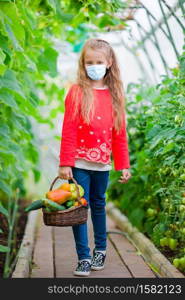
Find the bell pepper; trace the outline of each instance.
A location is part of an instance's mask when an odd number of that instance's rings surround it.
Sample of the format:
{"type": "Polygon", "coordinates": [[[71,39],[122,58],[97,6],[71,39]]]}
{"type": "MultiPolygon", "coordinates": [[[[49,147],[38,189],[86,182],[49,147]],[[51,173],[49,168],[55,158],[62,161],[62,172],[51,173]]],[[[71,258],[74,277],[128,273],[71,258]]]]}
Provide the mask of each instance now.
{"type": "Polygon", "coordinates": [[[68,183],[64,183],[58,187],[58,189],[67,190],[65,191],[70,191],[70,184],[68,183]]]}
{"type": "MultiPolygon", "coordinates": [[[[77,189],[75,184],[70,184],[70,188],[71,196],[68,200],[76,200],[78,198],[77,189]]],[[[83,197],[84,193],[84,190],[82,186],[80,185],[78,185],[79,189],[80,197],[83,197]]]]}

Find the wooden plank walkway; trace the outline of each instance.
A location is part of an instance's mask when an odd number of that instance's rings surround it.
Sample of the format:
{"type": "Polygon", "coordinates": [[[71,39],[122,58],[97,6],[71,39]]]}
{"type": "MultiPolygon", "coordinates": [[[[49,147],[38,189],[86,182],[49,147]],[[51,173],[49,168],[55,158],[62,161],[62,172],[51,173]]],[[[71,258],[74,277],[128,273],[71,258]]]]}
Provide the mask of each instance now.
{"type": "MultiPolygon", "coordinates": [[[[73,275],[73,270],[75,269],[77,262],[77,257],[73,235],[71,227],[59,227],[45,226],[42,219],[42,213],[39,220],[39,228],[37,234],[33,257],[33,267],[30,276],[32,278],[84,278],[82,277],[77,277],[73,275]]],[[[105,268],[100,271],[92,271],[89,277],[94,278],[155,278],[156,274],[151,270],[144,260],[142,256],[138,255],[137,250],[123,235],[117,234],[108,234],[107,245],[107,254],[105,268]]],[[[89,244],[92,253],[94,245],[93,227],[89,212],[88,220],[89,238],[89,244]]],[[[117,229],[113,221],[107,215],[107,230],[112,231],[121,231],[117,229]]]]}

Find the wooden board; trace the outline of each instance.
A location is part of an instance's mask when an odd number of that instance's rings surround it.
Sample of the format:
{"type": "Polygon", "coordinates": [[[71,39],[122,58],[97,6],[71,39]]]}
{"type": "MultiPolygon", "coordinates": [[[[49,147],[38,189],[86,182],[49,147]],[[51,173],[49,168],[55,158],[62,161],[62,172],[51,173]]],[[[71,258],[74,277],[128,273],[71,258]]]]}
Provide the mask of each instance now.
{"type": "Polygon", "coordinates": [[[36,241],[33,256],[33,261],[34,265],[33,265],[31,274],[30,278],[52,278],[54,277],[53,258],[53,253],[52,232],[52,227],[50,226],[45,226],[42,219],[42,214],[40,220],[40,225],[39,229],[37,233],[36,241]]]}
{"type": "MultiPolygon", "coordinates": [[[[132,275],[132,277],[137,278],[143,278],[141,277],[150,278],[155,278],[156,276],[146,263],[143,258],[138,252],[136,248],[129,242],[127,238],[120,234],[115,234],[111,233],[107,236],[109,236],[110,240],[115,247],[116,247],[119,254],[127,267],[130,271],[132,275]]],[[[108,217],[109,223],[109,230],[112,231],[121,232],[115,225],[113,221],[109,218],[108,217]]]]}

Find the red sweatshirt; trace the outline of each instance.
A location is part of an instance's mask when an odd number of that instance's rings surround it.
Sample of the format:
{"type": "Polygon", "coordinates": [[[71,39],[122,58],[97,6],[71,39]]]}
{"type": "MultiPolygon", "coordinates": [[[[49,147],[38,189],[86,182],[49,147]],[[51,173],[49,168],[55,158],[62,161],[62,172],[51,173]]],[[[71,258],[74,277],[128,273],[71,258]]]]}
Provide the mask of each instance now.
{"type": "Polygon", "coordinates": [[[59,166],[75,166],[75,158],[81,158],[90,161],[106,164],[111,163],[111,153],[113,157],[114,165],[115,170],[120,170],[130,168],[129,154],[128,147],[126,127],[125,121],[123,122],[123,126],[119,134],[118,134],[113,126],[112,108],[112,98],[109,89],[99,90],[101,89],[93,89],[95,105],[95,114],[93,119],[89,125],[85,124],[80,114],[73,119],[71,117],[73,110],[73,106],[71,94],[78,84],[73,84],[69,90],[65,99],[65,110],[62,131],[62,136],[60,148],[60,154],[59,156],[60,162],[59,166]]]}

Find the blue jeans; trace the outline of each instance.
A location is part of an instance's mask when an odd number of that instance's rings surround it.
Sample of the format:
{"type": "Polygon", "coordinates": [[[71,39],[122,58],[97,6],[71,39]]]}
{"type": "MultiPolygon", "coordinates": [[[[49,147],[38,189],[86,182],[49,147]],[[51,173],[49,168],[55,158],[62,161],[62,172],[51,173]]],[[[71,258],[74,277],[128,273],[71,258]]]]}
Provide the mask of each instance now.
{"type": "MultiPolygon", "coordinates": [[[[106,226],[106,213],[105,209],[106,201],[105,193],[109,182],[109,171],[102,171],[88,170],[80,168],[72,167],[73,176],[76,181],[80,185],[84,188],[84,197],[88,202],[90,208],[91,214],[91,218],[93,226],[95,248],[98,250],[106,250],[107,243],[106,226]]],[[[88,228],[87,223],[72,226],[73,233],[75,241],[76,249],[79,260],[87,258],[91,259],[90,249],[88,245],[88,228]]],[[[70,178],[69,183],[74,183],[70,178]]]]}

